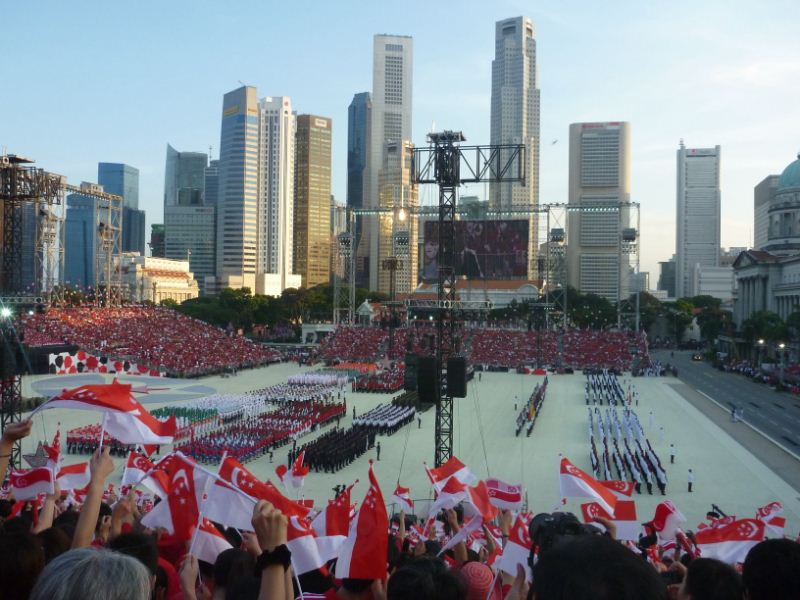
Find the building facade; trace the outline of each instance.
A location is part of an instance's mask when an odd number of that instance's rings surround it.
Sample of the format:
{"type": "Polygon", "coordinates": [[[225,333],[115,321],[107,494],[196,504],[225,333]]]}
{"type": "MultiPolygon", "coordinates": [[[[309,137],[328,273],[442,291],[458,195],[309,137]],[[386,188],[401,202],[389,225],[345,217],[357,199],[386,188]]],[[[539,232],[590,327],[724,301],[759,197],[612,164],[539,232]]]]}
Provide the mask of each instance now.
{"type": "Polygon", "coordinates": [[[754,238],[753,247],[757,249],[762,249],[766,247],[769,237],[769,210],[777,190],[779,177],[778,175],[769,175],[754,187],[754,238]]]}
{"type": "Polygon", "coordinates": [[[139,203],[139,170],[126,164],[102,162],[98,164],[98,184],[101,185],[106,193],[114,194],[122,197],[124,207],[134,209],[138,209],[139,203]]]}
{"type": "Polygon", "coordinates": [[[119,268],[121,273],[123,288],[127,290],[128,299],[133,302],[143,302],[147,301],[158,304],[165,300],[170,299],[180,303],[199,296],[198,284],[190,270],[188,261],[184,261],[141,256],[137,253],[123,253],[120,258],[119,268]]]}
{"type": "Polygon", "coordinates": [[[720,147],[708,148],[686,148],[682,141],[677,155],[676,252],[676,297],[688,297],[699,295],[694,287],[696,265],[706,268],[719,267],[721,234],[720,230],[721,203],[720,182],[720,147]]]}
{"type": "Polygon", "coordinates": [[[291,101],[288,97],[267,97],[259,101],[259,221],[256,284],[256,294],[278,295],[287,287],[300,287],[300,277],[295,275],[293,264],[294,236],[294,174],[296,117],[292,110],[291,101]]]}
{"type": "Polygon", "coordinates": [[[219,191],[219,160],[211,160],[205,169],[204,176],[204,186],[205,192],[204,205],[209,206],[216,207],[218,203],[219,191]]]}
{"type": "Polygon", "coordinates": [[[753,313],[764,310],[775,311],[783,320],[800,305],[800,154],[797,159],[786,167],[777,182],[768,210],[769,222],[768,238],[765,248],[745,251],[740,254],[733,266],[735,282],[734,318],[738,329],[753,313]]]}
{"type": "MultiPolygon", "coordinates": [[[[538,206],[539,194],[540,95],[536,59],[535,27],[531,19],[526,17],[518,17],[495,22],[495,57],[492,63],[491,117],[490,138],[491,144],[525,144],[525,163],[526,183],[490,183],[490,205],[495,210],[538,206]]],[[[531,215],[529,231],[529,277],[536,277],[537,220],[531,215]]]]}
{"type": "Polygon", "coordinates": [[[153,257],[165,258],[165,241],[164,224],[151,224],[151,230],[149,246],[150,248],[150,255],[153,257]]]}
{"type": "Polygon", "coordinates": [[[621,251],[621,238],[623,230],[630,227],[630,181],[631,177],[630,126],[627,122],[597,122],[570,124],[569,153],[569,205],[572,210],[569,215],[567,237],[567,278],[569,285],[583,292],[600,295],[612,302],[629,295],[629,259],[621,251]]]}
{"type": "Polygon", "coordinates": [[[131,208],[123,206],[122,213],[122,252],[137,252],[142,255],[144,255],[146,240],[146,216],[145,211],[131,208]]]}
{"type": "Polygon", "coordinates": [[[660,271],[657,289],[666,292],[667,297],[672,298],[676,298],[675,292],[676,274],[676,266],[675,255],[668,261],[663,261],[659,262],[660,271]]]}
{"type": "MultiPolygon", "coordinates": [[[[368,161],[369,157],[369,147],[371,136],[372,98],[369,92],[356,93],[348,108],[348,161],[347,198],[346,203],[349,209],[360,209],[368,202],[367,193],[369,185],[368,161]]],[[[367,287],[369,279],[369,260],[368,251],[369,247],[368,238],[364,238],[364,217],[355,217],[355,245],[357,249],[356,282],[357,287],[367,287]]]]}
{"type": "Polygon", "coordinates": [[[219,173],[219,191],[217,209],[216,270],[217,281],[211,283],[216,289],[248,287],[255,292],[259,226],[259,110],[255,87],[245,86],[225,94],[223,101],[220,144],[219,173]]]}
{"type": "MultiPolygon", "coordinates": [[[[374,35],[373,44],[373,84],[369,150],[367,186],[364,206],[373,208],[379,205],[379,189],[381,172],[386,162],[387,141],[400,143],[412,139],[412,79],[413,41],[410,36],[374,35]]],[[[381,265],[379,256],[381,245],[386,245],[386,240],[381,240],[381,218],[375,216],[365,219],[369,232],[369,289],[378,289],[381,265]]]]}
{"type": "Polygon", "coordinates": [[[164,212],[165,226],[165,259],[188,261],[190,270],[195,274],[201,293],[205,294],[205,286],[206,278],[213,278],[215,274],[215,208],[211,206],[188,206],[175,205],[165,207],[164,212]]]}
{"type": "Polygon", "coordinates": [[[383,260],[389,257],[397,257],[401,263],[395,273],[395,291],[400,294],[410,294],[417,286],[418,268],[418,221],[410,215],[419,207],[418,186],[412,182],[412,173],[411,169],[414,147],[410,142],[387,142],[384,163],[379,180],[379,207],[384,210],[377,218],[379,225],[379,243],[378,252],[374,257],[380,267],[377,290],[386,294],[390,293],[390,271],[383,268],[383,260]]]}
{"type": "Polygon", "coordinates": [[[204,205],[205,187],[205,172],[208,161],[208,155],[200,152],[180,152],[174,149],[171,145],[167,144],[165,171],[164,202],[164,207],[173,206],[199,206],[204,205]]]}
{"type": "Polygon", "coordinates": [[[693,271],[692,294],[694,296],[708,295],[718,299],[725,303],[731,302],[733,298],[734,271],[732,266],[704,266],[698,263],[694,267],[693,271]]]}
{"type": "Polygon", "coordinates": [[[331,247],[331,163],[332,119],[311,115],[298,115],[295,148],[295,163],[294,248],[294,271],[301,276],[303,288],[330,283],[331,247]]]}

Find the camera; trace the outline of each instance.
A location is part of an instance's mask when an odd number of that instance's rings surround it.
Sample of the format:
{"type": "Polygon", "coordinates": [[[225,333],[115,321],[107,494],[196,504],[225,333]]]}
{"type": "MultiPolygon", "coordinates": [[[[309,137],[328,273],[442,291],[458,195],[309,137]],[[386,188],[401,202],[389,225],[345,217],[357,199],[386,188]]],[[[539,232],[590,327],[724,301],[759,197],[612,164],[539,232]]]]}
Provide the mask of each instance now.
{"type": "Polygon", "coordinates": [[[595,527],[581,523],[573,513],[565,512],[557,512],[553,513],[541,513],[535,516],[529,525],[529,536],[534,543],[540,557],[556,544],[570,537],[599,533],[599,530],[595,527]]]}

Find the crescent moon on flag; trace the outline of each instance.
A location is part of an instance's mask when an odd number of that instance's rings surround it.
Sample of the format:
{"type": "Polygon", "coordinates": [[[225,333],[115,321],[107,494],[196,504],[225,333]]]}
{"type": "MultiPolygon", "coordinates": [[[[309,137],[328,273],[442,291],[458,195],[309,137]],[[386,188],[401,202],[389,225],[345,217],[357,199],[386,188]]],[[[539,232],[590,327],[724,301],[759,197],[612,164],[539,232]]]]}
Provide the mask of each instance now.
{"type": "Polygon", "coordinates": [[[238,474],[242,472],[242,470],[238,467],[234,467],[232,471],[231,478],[231,480],[232,484],[238,488],[242,488],[238,481],[238,474]]]}

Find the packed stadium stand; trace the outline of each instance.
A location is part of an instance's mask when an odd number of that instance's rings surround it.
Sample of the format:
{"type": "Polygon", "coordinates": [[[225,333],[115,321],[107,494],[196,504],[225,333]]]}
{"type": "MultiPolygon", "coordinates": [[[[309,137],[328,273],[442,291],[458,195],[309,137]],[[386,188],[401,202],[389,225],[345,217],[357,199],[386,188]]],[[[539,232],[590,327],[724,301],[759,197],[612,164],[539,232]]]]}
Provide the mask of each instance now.
{"type": "Polygon", "coordinates": [[[206,323],[169,309],[137,306],[131,307],[97,309],[93,307],[65,308],[51,308],[46,314],[21,315],[19,330],[26,344],[31,347],[55,344],[75,344],[85,351],[120,359],[129,359],[172,376],[197,376],[268,364],[280,360],[280,354],[206,323]]]}

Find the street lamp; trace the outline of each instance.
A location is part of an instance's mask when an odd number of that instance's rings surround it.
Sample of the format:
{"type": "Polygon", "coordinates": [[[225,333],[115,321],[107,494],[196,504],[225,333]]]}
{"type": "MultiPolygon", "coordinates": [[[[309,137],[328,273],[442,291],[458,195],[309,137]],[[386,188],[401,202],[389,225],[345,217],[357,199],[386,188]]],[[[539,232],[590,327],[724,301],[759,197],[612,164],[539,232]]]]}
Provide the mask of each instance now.
{"type": "Polygon", "coordinates": [[[784,370],[785,350],[786,345],[782,342],[777,345],[780,351],[779,378],[781,388],[783,387],[784,379],[784,370]]]}
{"type": "Polygon", "coordinates": [[[763,338],[757,340],[758,348],[758,364],[757,366],[760,372],[762,362],[763,360],[762,355],[765,341],[763,338]]]}

